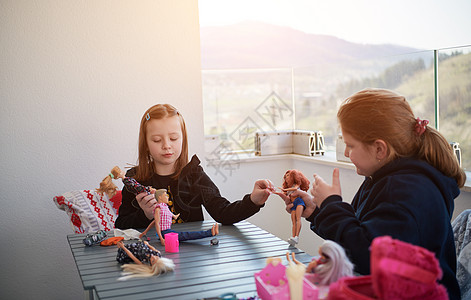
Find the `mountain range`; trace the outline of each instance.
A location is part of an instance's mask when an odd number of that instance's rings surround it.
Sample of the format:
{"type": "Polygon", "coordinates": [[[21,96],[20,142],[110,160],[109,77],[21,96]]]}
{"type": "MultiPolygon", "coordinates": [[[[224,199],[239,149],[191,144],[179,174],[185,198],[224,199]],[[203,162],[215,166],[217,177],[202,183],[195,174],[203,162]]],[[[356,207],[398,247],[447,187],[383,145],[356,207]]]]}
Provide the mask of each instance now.
{"type": "Polygon", "coordinates": [[[202,69],[274,68],[283,67],[308,67],[320,64],[337,64],[354,60],[362,60],[375,58],[388,57],[400,54],[418,52],[420,49],[390,44],[360,44],[351,42],[332,36],[316,34],[309,34],[292,28],[251,21],[247,21],[238,24],[222,26],[204,27],[200,28],[201,43],[202,69]]]}

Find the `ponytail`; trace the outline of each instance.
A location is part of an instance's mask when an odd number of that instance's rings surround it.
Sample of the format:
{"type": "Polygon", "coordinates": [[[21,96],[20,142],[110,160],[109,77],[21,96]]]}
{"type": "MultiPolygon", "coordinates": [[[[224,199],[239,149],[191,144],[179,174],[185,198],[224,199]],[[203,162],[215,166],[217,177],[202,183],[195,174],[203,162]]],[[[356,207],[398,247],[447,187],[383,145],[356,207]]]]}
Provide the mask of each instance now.
{"type": "Polygon", "coordinates": [[[459,188],[463,187],[466,181],[466,175],[464,171],[460,166],[457,158],[451,146],[442,134],[441,134],[435,129],[428,126],[421,136],[423,137],[418,149],[418,157],[423,160],[424,160],[447,176],[455,179],[459,188]]]}

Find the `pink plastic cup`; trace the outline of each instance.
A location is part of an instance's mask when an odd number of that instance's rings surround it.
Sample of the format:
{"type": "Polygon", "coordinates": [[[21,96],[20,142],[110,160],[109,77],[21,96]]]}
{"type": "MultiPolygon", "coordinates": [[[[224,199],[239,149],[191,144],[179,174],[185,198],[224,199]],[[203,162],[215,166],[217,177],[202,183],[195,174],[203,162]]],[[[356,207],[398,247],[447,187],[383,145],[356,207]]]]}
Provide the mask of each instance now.
{"type": "Polygon", "coordinates": [[[165,243],[165,251],[168,252],[175,252],[173,253],[179,252],[179,248],[178,233],[168,233],[164,235],[165,243]]]}

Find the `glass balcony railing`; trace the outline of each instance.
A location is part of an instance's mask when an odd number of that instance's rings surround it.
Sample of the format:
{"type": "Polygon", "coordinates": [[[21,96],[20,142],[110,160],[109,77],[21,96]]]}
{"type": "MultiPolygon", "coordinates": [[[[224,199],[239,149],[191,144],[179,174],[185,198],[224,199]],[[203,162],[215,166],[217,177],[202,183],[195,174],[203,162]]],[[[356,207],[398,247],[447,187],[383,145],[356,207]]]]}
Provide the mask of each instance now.
{"type": "Polygon", "coordinates": [[[393,56],[349,61],[344,60],[340,63],[332,62],[301,68],[268,69],[218,70],[206,70],[202,71],[205,132],[207,137],[206,152],[213,153],[253,152],[255,148],[254,139],[256,132],[296,130],[323,131],[325,151],[334,151],[339,130],[336,118],[337,108],[344,99],[355,92],[367,87],[384,88],[393,90],[407,97],[417,117],[430,120],[430,125],[439,129],[450,142],[458,142],[461,150],[462,164],[466,171],[471,169],[471,46],[432,50],[393,56]]]}

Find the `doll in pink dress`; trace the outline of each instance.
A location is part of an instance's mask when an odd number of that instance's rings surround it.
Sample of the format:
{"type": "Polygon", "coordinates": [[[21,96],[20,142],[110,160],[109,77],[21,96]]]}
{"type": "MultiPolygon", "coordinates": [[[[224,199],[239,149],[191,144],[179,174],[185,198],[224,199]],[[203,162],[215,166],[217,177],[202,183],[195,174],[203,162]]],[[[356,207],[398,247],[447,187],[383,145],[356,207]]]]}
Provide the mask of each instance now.
{"type": "Polygon", "coordinates": [[[179,214],[176,215],[171,212],[168,206],[169,196],[166,189],[159,189],[155,191],[155,196],[157,200],[157,204],[154,211],[154,219],[140,236],[141,239],[154,225],[162,245],[165,245],[165,241],[164,236],[168,233],[178,233],[178,240],[181,241],[199,239],[215,236],[219,233],[218,223],[214,224],[211,229],[201,231],[183,232],[175,231],[171,229],[172,219],[178,219],[179,214]]]}

